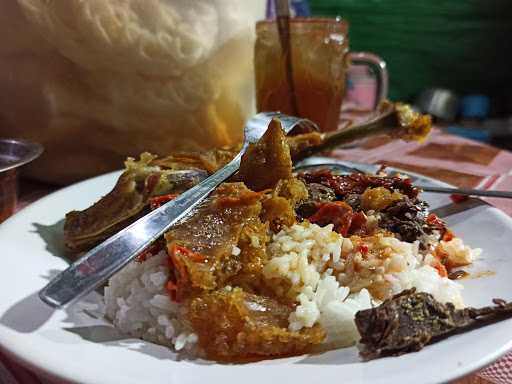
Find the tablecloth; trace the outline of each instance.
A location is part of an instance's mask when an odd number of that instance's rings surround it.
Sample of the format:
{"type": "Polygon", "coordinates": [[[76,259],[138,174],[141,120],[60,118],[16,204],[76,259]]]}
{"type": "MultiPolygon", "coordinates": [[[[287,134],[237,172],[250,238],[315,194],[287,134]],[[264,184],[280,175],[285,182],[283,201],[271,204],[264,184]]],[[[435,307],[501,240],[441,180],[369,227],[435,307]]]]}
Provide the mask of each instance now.
{"type": "MultiPolygon", "coordinates": [[[[446,133],[439,129],[435,129],[430,137],[423,143],[406,143],[381,137],[371,139],[356,147],[334,151],[331,155],[337,158],[368,163],[381,163],[430,176],[458,186],[502,190],[512,190],[512,153],[446,133]]],[[[456,383],[483,383],[504,384],[512,383],[512,352],[495,363],[473,375],[456,383]]],[[[34,373],[8,358],[5,354],[0,353],[0,384],[32,384],[49,383],[34,373]]],[[[52,187],[34,184],[25,184],[19,201],[18,210],[51,191],[52,187]]],[[[512,200],[488,198],[489,202],[512,216],[512,200]]]]}

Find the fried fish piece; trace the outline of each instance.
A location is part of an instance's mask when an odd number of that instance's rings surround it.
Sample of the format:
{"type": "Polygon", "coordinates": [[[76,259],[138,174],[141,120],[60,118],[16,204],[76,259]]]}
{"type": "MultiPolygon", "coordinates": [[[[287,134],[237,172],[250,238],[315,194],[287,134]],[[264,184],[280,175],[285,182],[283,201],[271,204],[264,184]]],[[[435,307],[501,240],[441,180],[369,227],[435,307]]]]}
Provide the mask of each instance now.
{"type": "Polygon", "coordinates": [[[116,233],[146,213],[150,198],[156,196],[182,192],[194,185],[207,176],[206,172],[198,170],[191,170],[187,171],[167,169],[154,165],[155,156],[148,153],[143,153],[138,161],[130,158],[125,162],[126,168],[111,191],[90,207],[81,211],[72,211],[67,214],[64,226],[64,235],[65,243],[71,250],[78,251],[88,249],[116,233]]]}

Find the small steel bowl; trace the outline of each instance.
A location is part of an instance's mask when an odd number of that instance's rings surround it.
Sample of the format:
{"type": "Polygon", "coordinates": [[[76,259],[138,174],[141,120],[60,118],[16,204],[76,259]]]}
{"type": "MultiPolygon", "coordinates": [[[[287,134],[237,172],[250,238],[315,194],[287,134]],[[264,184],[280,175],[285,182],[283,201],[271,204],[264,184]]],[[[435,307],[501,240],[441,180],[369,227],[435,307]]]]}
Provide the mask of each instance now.
{"type": "Polygon", "coordinates": [[[0,223],[14,213],[17,201],[17,169],[23,165],[28,163],[40,156],[43,151],[43,147],[39,144],[24,140],[14,139],[0,139],[0,223]]]}

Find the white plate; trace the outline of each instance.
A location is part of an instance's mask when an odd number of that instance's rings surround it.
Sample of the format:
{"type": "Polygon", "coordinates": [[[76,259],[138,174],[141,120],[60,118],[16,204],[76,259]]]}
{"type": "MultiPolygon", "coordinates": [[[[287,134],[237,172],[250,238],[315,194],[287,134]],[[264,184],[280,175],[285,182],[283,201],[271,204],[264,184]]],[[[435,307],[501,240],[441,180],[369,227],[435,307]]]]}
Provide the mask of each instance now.
{"type": "MultiPolygon", "coordinates": [[[[106,321],[96,318],[86,307],[87,302],[95,302],[100,295],[93,293],[76,305],[64,311],[53,311],[38,300],[37,293],[55,273],[66,267],[61,239],[62,223],[66,212],[87,207],[112,188],[119,173],[111,173],[82,182],[49,195],[26,208],[0,226],[0,346],[12,356],[46,375],[80,383],[138,383],[208,383],[212,384],[291,383],[335,383],[441,383],[467,374],[495,360],[512,347],[512,319],[452,337],[428,347],[417,353],[365,362],[360,361],[356,347],[333,351],[319,355],[274,360],[242,365],[226,365],[182,359],[166,348],[120,335],[106,321]]],[[[476,272],[494,271],[494,274],[479,278],[463,280],[465,304],[476,306],[488,305],[496,297],[512,300],[510,277],[512,273],[512,259],[509,254],[512,231],[512,220],[502,212],[475,199],[455,207],[446,196],[425,194],[424,198],[441,211],[453,213],[447,218],[449,226],[471,246],[484,249],[483,255],[470,269],[476,272]]],[[[426,178],[418,181],[424,183],[433,182],[426,178]]]]}

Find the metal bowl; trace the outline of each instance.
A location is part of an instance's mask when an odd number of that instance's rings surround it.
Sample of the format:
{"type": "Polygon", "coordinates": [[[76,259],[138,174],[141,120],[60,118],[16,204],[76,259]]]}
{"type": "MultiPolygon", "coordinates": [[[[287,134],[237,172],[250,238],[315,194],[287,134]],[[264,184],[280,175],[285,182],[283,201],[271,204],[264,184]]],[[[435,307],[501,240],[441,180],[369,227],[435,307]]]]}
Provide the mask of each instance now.
{"type": "Polygon", "coordinates": [[[17,168],[32,161],[41,155],[43,148],[40,144],[35,143],[24,140],[14,139],[0,139],[0,223],[8,217],[14,212],[17,201],[17,168]]]}
{"type": "Polygon", "coordinates": [[[27,163],[32,161],[41,155],[43,151],[43,148],[41,144],[19,139],[0,139],[0,172],[2,172],[19,167],[27,163]]]}

